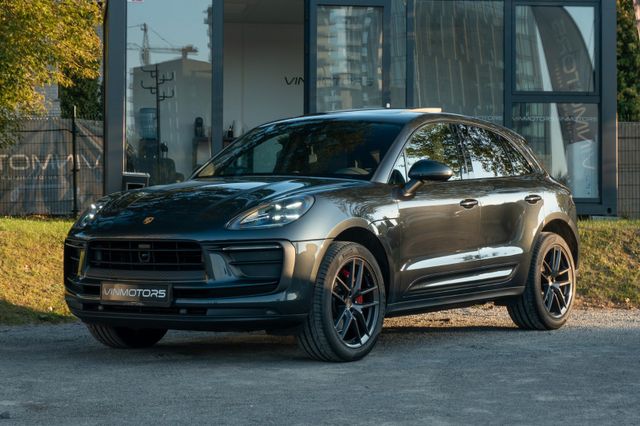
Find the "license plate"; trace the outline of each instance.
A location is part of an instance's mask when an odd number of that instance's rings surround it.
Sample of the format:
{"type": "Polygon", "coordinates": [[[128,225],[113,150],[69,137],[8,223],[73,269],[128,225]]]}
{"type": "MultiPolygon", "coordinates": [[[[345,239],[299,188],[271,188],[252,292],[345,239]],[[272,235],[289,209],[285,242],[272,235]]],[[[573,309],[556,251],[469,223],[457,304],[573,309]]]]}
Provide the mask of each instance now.
{"type": "Polygon", "coordinates": [[[168,285],[154,284],[131,284],[109,283],[102,283],[101,288],[101,301],[108,303],[121,303],[151,306],[169,306],[171,301],[170,294],[170,288],[168,285]]]}

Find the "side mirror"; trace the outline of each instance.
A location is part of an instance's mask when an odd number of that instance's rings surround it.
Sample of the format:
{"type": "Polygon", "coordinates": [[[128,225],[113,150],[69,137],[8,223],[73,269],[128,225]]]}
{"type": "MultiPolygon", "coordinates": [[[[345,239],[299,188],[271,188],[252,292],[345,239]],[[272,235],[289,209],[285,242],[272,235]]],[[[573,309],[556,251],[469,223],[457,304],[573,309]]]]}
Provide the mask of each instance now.
{"type": "Polygon", "coordinates": [[[402,189],[402,197],[410,197],[414,195],[418,188],[428,181],[443,182],[449,180],[453,175],[452,169],[446,165],[436,161],[427,159],[423,159],[415,163],[411,168],[409,172],[409,181],[402,189]]]}
{"type": "Polygon", "coordinates": [[[423,159],[415,163],[411,168],[409,172],[409,178],[412,180],[423,181],[447,181],[453,176],[453,172],[451,168],[446,165],[439,162],[427,159],[423,159]]]}

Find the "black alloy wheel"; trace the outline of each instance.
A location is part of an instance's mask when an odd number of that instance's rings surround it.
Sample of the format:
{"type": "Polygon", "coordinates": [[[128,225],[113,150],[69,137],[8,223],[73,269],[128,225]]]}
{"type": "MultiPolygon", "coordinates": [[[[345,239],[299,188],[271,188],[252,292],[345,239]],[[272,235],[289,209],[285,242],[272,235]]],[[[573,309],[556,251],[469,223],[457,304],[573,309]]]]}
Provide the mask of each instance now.
{"type": "Polygon", "coordinates": [[[357,257],[349,258],[339,269],[334,280],[332,288],[332,314],[335,330],[346,346],[353,348],[361,348],[371,337],[375,329],[380,311],[380,303],[377,283],[374,272],[365,259],[357,257]]]}
{"type": "Polygon", "coordinates": [[[544,306],[548,313],[555,318],[559,318],[563,317],[571,305],[573,297],[574,276],[572,264],[570,260],[570,256],[562,245],[556,244],[548,249],[543,259],[541,271],[541,289],[544,306]]]}
{"type": "Polygon", "coordinates": [[[385,301],[385,285],[380,268],[375,258],[368,249],[359,244],[351,242],[333,242],[324,257],[316,280],[313,303],[308,317],[298,335],[298,341],[302,349],[312,358],[325,361],[354,361],[363,357],[371,351],[376,342],[381,330],[384,317],[385,301]]]}
{"type": "Polygon", "coordinates": [[[545,232],[540,235],[533,252],[528,279],[523,293],[508,304],[507,308],[510,316],[516,325],[523,329],[548,330],[560,328],[567,320],[575,298],[576,286],[576,270],[572,252],[564,239],[557,234],[545,232]]]}

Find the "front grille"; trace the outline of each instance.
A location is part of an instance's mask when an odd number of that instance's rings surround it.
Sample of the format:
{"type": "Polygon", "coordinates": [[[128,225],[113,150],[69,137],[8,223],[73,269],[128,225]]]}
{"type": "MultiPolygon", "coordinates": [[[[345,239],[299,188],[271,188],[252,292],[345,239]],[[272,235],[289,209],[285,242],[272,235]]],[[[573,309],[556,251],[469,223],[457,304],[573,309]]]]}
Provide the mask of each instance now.
{"type": "Polygon", "coordinates": [[[158,271],[201,271],[205,270],[200,244],[193,242],[171,241],[90,241],[88,248],[88,265],[93,268],[117,270],[158,271]]]}

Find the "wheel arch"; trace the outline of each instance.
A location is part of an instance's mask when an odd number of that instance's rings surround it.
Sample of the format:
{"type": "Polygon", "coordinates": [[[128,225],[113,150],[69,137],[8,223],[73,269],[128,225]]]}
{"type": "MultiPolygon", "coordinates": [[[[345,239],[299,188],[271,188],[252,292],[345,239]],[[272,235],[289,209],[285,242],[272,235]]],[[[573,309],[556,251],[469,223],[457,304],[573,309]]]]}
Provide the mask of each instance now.
{"type": "Polygon", "coordinates": [[[377,236],[369,229],[361,227],[350,227],[342,231],[335,237],[334,241],[345,241],[354,242],[360,244],[369,250],[373,255],[378,263],[382,273],[388,302],[390,287],[392,282],[393,274],[390,265],[388,254],[384,246],[377,236]]]}
{"type": "Polygon", "coordinates": [[[579,238],[576,227],[571,225],[565,218],[557,217],[552,217],[547,219],[539,232],[549,232],[554,233],[562,237],[567,243],[570,249],[576,269],[579,267],[580,252],[579,247],[579,238]]]}

